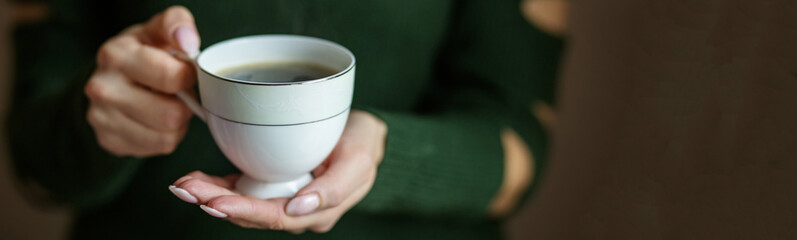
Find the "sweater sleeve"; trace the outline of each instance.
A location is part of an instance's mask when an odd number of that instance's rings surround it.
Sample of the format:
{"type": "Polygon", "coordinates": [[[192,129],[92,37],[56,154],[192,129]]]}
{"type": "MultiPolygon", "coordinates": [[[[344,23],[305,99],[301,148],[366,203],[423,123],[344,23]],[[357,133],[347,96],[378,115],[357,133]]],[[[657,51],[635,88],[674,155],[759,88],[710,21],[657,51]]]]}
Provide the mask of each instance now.
{"type": "Polygon", "coordinates": [[[500,135],[502,129],[508,128],[516,131],[530,148],[535,162],[535,186],[539,181],[539,171],[543,169],[546,156],[546,135],[538,121],[532,116],[531,105],[534,101],[552,101],[553,81],[562,45],[561,41],[537,31],[521,17],[518,7],[519,2],[511,0],[493,1],[475,1],[460,1],[447,43],[441,53],[436,81],[426,97],[413,112],[394,112],[363,107],[387,123],[388,129],[384,159],[379,167],[376,180],[370,192],[356,208],[363,211],[482,218],[486,216],[489,203],[495,196],[503,181],[504,159],[500,135]]]}
{"type": "Polygon", "coordinates": [[[86,118],[88,100],[83,93],[83,88],[93,69],[90,63],[94,61],[94,54],[102,41],[113,34],[103,29],[113,29],[108,20],[99,21],[92,7],[103,8],[103,4],[90,3],[78,1],[54,1],[43,1],[48,10],[46,18],[39,22],[16,26],[14,33],[16,72],[12,102],[7,124],[13,166],[25,193],[41,193],[33,190],[43,188],[47,199],[80,207],[93,206],[107,201],[120,192],[131,177],[140,163],[140,159],[115,157],[100,148],[86,118]]]}

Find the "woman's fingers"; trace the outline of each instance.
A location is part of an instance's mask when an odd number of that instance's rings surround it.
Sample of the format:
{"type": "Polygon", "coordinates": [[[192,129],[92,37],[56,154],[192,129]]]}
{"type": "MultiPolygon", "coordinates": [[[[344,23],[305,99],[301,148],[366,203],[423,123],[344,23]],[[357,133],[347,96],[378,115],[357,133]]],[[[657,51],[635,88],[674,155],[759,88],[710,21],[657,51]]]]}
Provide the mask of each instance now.
{"type": "Polygon", "coordinates": [[[119,69],[137,83],[155,90],[162,93],[173,94],[188,88],[194,84],[196,80],[195,72],[191,63],[178,59],[170,53],[158,48],[147,45],[143,45],[133,50],[119,69]]]}
{"type": "Polygon", "coordinates": [[[134,83],[127,79],[126,75],[118,72],[102,71],[98,71],[92,78],[87,85],[87,95],[95,101],[112,107],[119,110],[129,117],[137,122],[157,131],[175,131],[184,127],[192,116],[191,111],[181,102],[176,97],[158,93],[144,88],[134,83]]]}
{"type": "Polygon", "coordinates": [[[201,171],[194,171],[190,173],[174,182],[174,185],[178,185],[184,181],[193,178],[197,178],[209,183],[215,184],[215,185],[226,188],[231,189],[233,188],[235,183],[240,176],[239,174],[233,174],[223,177],[214,176],[205,174],[201,171]]]}
{"type": "MultiPolygon", "coordinates": [[[[169,186],[169,190],[179,198],[187,202],[200,205],[200,208],[211,216],[227,219],[240,226],[248,228],[255,228],[290,231],[297,234],[309,230],[320,232],[328,231],[346,210],[355,204],[359,197],[352,197],[345,199],[346,208],[325,210],[311,215],[299,217],[292,217],[287,215],[284,210],[289,199],[283,198],[265,200],[249,196],[242,196],[227,188],[213,183],[231,186],[237,178],[230,176],[224,178],[207,175],[198,171],[195,171],[175,181],[174,185],[169,186]]],[[[360,195],[364,195],[369,189],[361,187],[358,191],[360,195]]]]}
{"type": "Polygon", "coordinates": [[[292,216],[297,216],[306,215],[317,211],[334,207],[339,205],[353,193],[358,188],[363,185],[369,185],[373,182],[368,180],[375,178],[375,169],[367,154],[345,154],[345,151],[337,151],[332,154],[328,168],[319,176],[309,184],[299,191],[286,207],[286,212],[292,216]]]}
{"type": "Polygon", "coordinates": [[[190,110],[175,98],[165,94],[173,94],[190,87],[195,83],[195,75],[191,65],[178,60],[166,51],[170,49],[176,49],[191,53],[198,53],[199,39],[191,12],[183,7],[171,7],[144,24],[132,26],[104,43],[97,54],[97,68],[86,86],[86,95],[91,99],[90,108],[87,115],[101,145],[106,150],[117,155],[129,155],[141,157],[171,153],[182,139],[187,128],[191,114],[190,110]]]}
{"type": "MultiPolygon", "coordinates": [[[[110,152],[117,155],[125,155],[142,156],[158,154],[166,154],[172,152],[176,147],[186,130],[184,127],[174,129],[169,131],[157,131],[147,127],[136,121],[109,104],[107,100],[117,97],[119,89],[117,84],[108,84],[117,86],[99,87],[95,86],[105,84],[110,81],[125,81],[118,79],[124,77],[117,74],[107,74],[99,77],[107,79],[104,81],[99,81],[87,85],[87,94],[92,100],[87,113],[87,120],[94,128],[99,142],[101,146],[110,152]]],[[[95,74],[94,78],[101,74],[95,74]]]]}
{"type": "Polygon", "coordinates": [[[169,190],[179,198],[187,202],[197,204],[204,204],[215,197],[227,195],[239,195],[231,190],[231,189],[238,177],[237,175],[231,175],[223,178],[205,174],[200,171],[194,171],[183,177],[182,177],[169,186],[169,190]]]}
{"type": "Polygon", "coordinates": [[[344,213],[359,201],[370,189],[370,185],[360,185],[349,195],[339,203],[338,207],[320,210],[308,215],[296,217],[288,215],[285,211],[285,207],[290,199],[282,198],[265,200],[249,196],[241,196],[228,188],[213,183],[218,183],[229,187],[233,186],[237,176],[229,176],[224,178],[207,175],[198,171],[195,171],[177,180],[169,189],[179,198],[187,202],[201,205],[201,209],[212,216],[226,219],[241,227],[278,230],[283,230],[298,234],[308,230],[316,232],[326,232],[330,230],[344,213]]]}
{"type": "Polygon", "coordinates": [[[317,167],[311,172],[313,176],[317,178],[318,177],[324,174],[328,168],[329,164],[329,159],[327,159],[324,161],[317,167]]]}
{"type": "Polygon", "coordinates": [[[172,48],[184,51],[190,56],[194,56],[199,52],[200,39],[196,29],[193,16],[188,9],[182,6],[173,6],[149,20],[144,26],[143,33],[145,38],[149,40],[155,46],[161,46],[165,45],[172,48]]]}
{"type": "Polygon", "coordinates": [[[288,200],[283,198],[264,200],[251,196],[229,195],[216,197],[212,199],[205,204],[204,210],[214,217],[227,218],[242,223],[244,227],[264,228],[275,230],[298,230],[303,227],[292,223],[290,218],[283,212],[283,207],[288,200]]]}
{"type": "Polygon", "coordinates": [[[163,93],[173,94],[193,85],[195,81],[195,74],[190,63],[179,60],[168,52],[171,46],[162,44],[154,44],[150,42],[146,27],[138,25],[125,30],[122,34],[111,39],[100,48],[97,59],[100,69],[112,69],[120,71],[139,84],[143,85],[163,93]]]}
{"type": "Polygon", "coordinates": [[[322,166],[315,170],[316,179],[299,191],[295,197],[286,205],[286,212],[294,223],[305,226],[311,231],[320,232],[325,232],[330,230],[344,213],[360,201],[368,192],[372,186],[376,177],[377,166],[381,160],[384,149],[384,139],[387,133],[386,125],[374,116],[360,111],[353,111],[350,115],[345,129],[336,147],[322,166]]]}
{"type": "Polygon", "coordinates": [[[325,162],[323,166],[315,170],[316,179],[299,191],[286,208],[286,212],[292,216],[306,215],[317,211],[335,207],[351,196],[353,192],[362,186],[370,188],[375,178],[377,165],[382,156],[384,137],[386,130],[382,122],[369,114],[355,111],[350,116],[345,130],[340,139],[338,144],[325,162]]]}
{"type": "Polygon", "coordinates": [[[325,233],[332,229],[337,222],[348,210],[359,202],[361,198],[365,196],[370,189],[370,185],[360,185],[357,189],[342,202],[338,206],[317,211],[311,214],[300,216],[289,216],[291,219],[290,223],[295,225],[304,227],[308,230],[319,233],[325,233]]]}
{"type": "Polygon", "coordinates": [[[193,178],[184,181],[180,183],[173,186],[184,190],[193,197],[197,199],[197,201],[192,203],[204,204],[212,199],[220,196],[233,195],[239,195],[227,188],[222,187],[212,183],[204,181],[198,178],[193,178]]]}
{"type": "MultiPolygon", "coordinates": [[[[120,135],[111,131],[94,131],[99,145],[111,154],[120,156],[123,155],[135,155],[135,153],[140,153],[145,152],[147,150],[135,144],[131,144],[127,139],[120,135]]],[[[97,106],[90,106],[88,113],[88,121],[92,124],[98,127],[94,128],[100,128],[98,122],[112,122],[105,119],[110,119],[107,115],[105,111],[96,110],[97,106]]]]}
{"type": "Polygon", "coordinates": [[[190,203],[199,204],[201,209],[210,215],[215,217],[227,219],[240,226],[248,228],[264,228],[276,230],[304,231],[305,227],[291,224],[289,229],[285,226],[290,222],[283,210],[287,200],[286,198],[264,200],[248,196],[242,196],[230,190],[238,176],[218,177],[210,176],[198,171],[195,171],[177,180],[169,189],[179,198],[190,203]]]}
{"type": "Polygon", "coordinates": [[[134,38],[123,35],[115,38],[103,45],[98,55],[98,69],[89,80],[85,88],[85,93],[91,100],[91,107],[88,114],[89,120],[98,136],[116,134],[129,142],[117,144],[103,144],[105,149],[118,155],[146,156],[150,155],[171,153],[176,147],[184,134],[191,114],[189,109],[173,97],[168,96],[145,89],[134,83],[129,75],[119,69],[125,66],[129,56],[143,46],[134,38]],[[97,116],[98,111],[103,111],[106,115],[113,115],[103,121],[90,117],[97,116]],[[127,117],[118,116],[120,112],[127,117]],[[140,146],[136,148],[131,145],[140,146]]]}
{"type": "MultiPolygon", "coordinates": [[[[316,215],[297,218],[288,216],[284,211],[284,207],[287,203],[287,198],[270,199],[264,200],[249,196],[242,196],[230,190],[238,176],[218,177],[207,175],[199,171],[195,171],[177,180],[169,189],[179,198],[187,202],[201,205],[200,208],[211,216],[227,219],[240,226],[248,228],[261,228],[276,230],[285,230],[298,234],[308,229],[318,232],[324,232],[330,229],[346,209],[323,211],[316,215]]],[[[353,206],[359,198],[354,197],[345,202],[353,206]]],[[[361,195],[364,195],[368,188],[360,188],[361,195]]]]}

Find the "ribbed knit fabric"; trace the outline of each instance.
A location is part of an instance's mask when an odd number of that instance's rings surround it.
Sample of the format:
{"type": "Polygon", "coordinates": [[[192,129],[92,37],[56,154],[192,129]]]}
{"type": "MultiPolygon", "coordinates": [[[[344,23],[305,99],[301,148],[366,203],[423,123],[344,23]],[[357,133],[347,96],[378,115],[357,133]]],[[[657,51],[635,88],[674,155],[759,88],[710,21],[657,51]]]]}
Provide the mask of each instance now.
{"type": "Polygon", "coordinates": [[[362,210],[376,212],[411,213],[421,215],[459,215],[469,217],[484,217],[489,202],[495,195],[502,181],[503,159],[494,157],[502,155],[502,148],[497,133],[501,130],[497,125],[488,123],[478,119],[461,116],[449,116],[442,118],[417,116],[410,114],[390,113],[373,110],[369,111],[383,119],[389,127],[389,137],[386,143],[385,156],[379,169],[375,187],[357,207],[362,210]],[[403,179],[401,184],[394,184],[395,179],[403,179]]]}
{"type": "Polygon", "coordinates": [[[504,166],[500,134],[503,129],[514,129],[531,148],[538,171],[542,168],[546,154],[545,133],[530,113],[533,100],[551,101],[555,74],[561,42],[536,30],[521,18],[516,0],[487,1],[475,0],[425,1],[283,0],[179,1],[193,12],[204,46],[229,38],[257,34],[301,34],[329,39],[348,47],[357,58],[354,108],[370,112],[386,122],[388,129],[385,153],[372,189],[360,203],[344,215],[330,232],[325,234],[306,233],[298,236],[283,232],[242,228],[207,215],[196,206],[182,202],[167,191],[167,186],[180,177],[197,169],[216,176],[239,172],[220,152],[204,123],[194,118],[184,139],[172,154],[141,159],[115,157],[100,148],[85,118],[88,101],[83,94],[83,88],[91,72],[95,53],[101,43],[130,25],[144,21],[178,1],[149,1],[49,0],[51,15],[44,22],[18,27],[15,32],[17,75],[9,124],[11,149],[17,175],[27,183],[34,183],[49,191],[49,198],[74,208],[77,216],[72,236],[77,239],[146,239],[150,238],[215,239],[492,239],[500,237],[500,219],[487,218],[487,207],[501,185],[504,166]]]}

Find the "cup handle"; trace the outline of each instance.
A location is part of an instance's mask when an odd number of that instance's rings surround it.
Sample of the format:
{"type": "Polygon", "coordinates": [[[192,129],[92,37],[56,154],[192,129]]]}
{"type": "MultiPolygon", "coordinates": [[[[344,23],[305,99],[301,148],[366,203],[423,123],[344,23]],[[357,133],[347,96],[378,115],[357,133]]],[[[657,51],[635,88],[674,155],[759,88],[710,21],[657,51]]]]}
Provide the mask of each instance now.
{"type": "MultiPolygon", "coordinates": [[[[186,90],[181,90],[176,95],[181,101],[185,103],[194,114],[204,122],[206,122],[207,114],[206,110],[198,103],[197,99],[191,96],[186,90]]],[[[193,64],[195,68],[198,68],[196,61],[196,56],[189,56],[185,53],[181,51],[175,49],[171,49],[170,54],[179,59],[189,63],[193,64]]]]}
{"type": "Polygon", "coordinates": [[[186,104],[193,113],[204,122],[206,122],[206,110],[200,105],[196,99],[189,94],[186,90],[182,90],[176,94],[179,99],[186,104]]]}

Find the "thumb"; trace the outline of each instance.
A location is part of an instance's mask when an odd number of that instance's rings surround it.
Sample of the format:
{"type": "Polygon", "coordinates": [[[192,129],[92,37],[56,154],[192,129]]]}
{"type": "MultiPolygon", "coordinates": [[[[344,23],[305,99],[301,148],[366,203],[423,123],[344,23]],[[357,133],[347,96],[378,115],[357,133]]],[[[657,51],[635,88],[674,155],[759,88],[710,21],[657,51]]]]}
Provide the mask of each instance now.
{"type": "Polygon", "coordinates": [[[195,57],[199,51],[200,39],[196,29],[194,19],[190,11],[186,8],[182,6],[172,6],[148,21],[145,26],[146,39],[153,45],[161,47],[168,47],[183,51],[190,57],[195,57]]]}
{"type": "Polygon", "coordinates": [[[367,159],[367,155],[361,155],[361,157],[351,156],[341,156],[333,151],[329,167],[324,173],[299,191],[296,195],[287,205],[285,210],[288,215],[295,216],[306,215],[321,210],[338,206],[351,196],[354,191],[366,184],[373,184],[368,180],[375,177],[375,168],[370,167],[367,159]]]}

